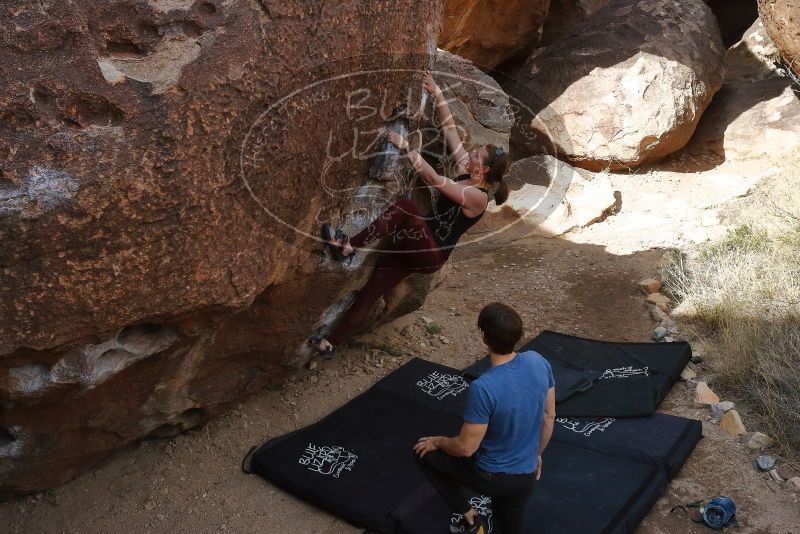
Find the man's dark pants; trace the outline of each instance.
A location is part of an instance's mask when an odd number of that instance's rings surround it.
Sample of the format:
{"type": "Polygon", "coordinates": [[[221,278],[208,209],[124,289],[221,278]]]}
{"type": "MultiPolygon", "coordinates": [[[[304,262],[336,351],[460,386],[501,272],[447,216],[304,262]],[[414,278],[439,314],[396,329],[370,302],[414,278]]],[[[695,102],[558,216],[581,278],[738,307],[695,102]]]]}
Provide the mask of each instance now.
{"type": "Polygon", "coordinates": [[[523,534],[525,504],[535,485],[535,473],[523,475],[486,472],[475,466],[473,458],[457,458],[438,450],[427,454],[419,461],[428,479],[448,506],[456,513],[464,514],[472,507],[469,501],[468,489],[492,498],[492,511],[494,530],[497,534],[523,534]]]}

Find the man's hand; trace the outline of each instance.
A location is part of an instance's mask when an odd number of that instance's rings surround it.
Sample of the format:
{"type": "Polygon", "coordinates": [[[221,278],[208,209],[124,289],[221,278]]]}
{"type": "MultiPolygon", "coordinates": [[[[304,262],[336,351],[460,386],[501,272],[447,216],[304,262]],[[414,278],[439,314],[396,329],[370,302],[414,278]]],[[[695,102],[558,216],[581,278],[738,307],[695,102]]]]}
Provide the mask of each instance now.
{"type": "Polygon", "coordinates": [[[425,437],[419,438],[418,442],[413,447],[416,454],[420,456],[420,458],[424,457],[427,453],[438,450],[437,442],[440,436],[434,436],[432,437],[425,437]]]}
{"type": "Polygon", "coordinates": [[[536,477],[535,477],[537,481],[540,479],[542,467],[542,458],[541,453],[538,457],[536,472],[536,477]]]}

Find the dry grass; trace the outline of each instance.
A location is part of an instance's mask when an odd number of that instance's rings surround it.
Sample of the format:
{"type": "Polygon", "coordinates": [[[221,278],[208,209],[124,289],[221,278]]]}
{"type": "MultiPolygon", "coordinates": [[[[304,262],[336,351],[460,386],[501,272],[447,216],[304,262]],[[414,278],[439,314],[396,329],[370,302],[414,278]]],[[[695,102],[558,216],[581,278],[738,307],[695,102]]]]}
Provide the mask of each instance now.
{"type": "Polygon", "coordinates": [[[763,417],[763,430],[776,439],[785,456],[795,463],[800,459],[800,165],[798,172],[767,189],[768,193],[756,203],[760,210],[750,209],[748,215],[740,218],[744,223],[722,240],[708,245],[690,255],[674,254],[666,258],[662,271],[665,289],[680,304],[674,311],[705,347],[707,357],[719,374],[720,381],[741,401],[763,417]]]}

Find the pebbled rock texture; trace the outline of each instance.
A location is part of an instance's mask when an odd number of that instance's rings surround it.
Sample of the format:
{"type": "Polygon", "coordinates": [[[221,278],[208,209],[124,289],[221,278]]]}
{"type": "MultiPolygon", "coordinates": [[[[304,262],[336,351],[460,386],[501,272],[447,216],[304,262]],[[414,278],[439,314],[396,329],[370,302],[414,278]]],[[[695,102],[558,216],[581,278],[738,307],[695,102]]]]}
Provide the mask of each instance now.
{"type": "Polygon", "coordinates": [[[765,28],[784,60],[790,67],[795,75],[800,77],[800,0],[758,0],[758,8],[760,16],[765,28]]]}
{"type": "Polygon", "coordinates": [[[281,383],[293,369],[306,337],[321,325],[329,305],[351,292],[359,278],[327,259],[316,237],[321,220],[345,225],[376,212],[401,191],[398,184],[382,186],[381,193],[359,200],[355,192],[368,183],[369,150],[393,110],[420,105],[420,80],[399,69],[427,69],[441,22],[442,2],[338,2],[335,7],[320,2],[256,0],[8,0],[0,4],[0,258],[0,495],[38,491],[72,478],[111,451],[144,436],[173,434],[200,424],[258,388],[281,383]]]}

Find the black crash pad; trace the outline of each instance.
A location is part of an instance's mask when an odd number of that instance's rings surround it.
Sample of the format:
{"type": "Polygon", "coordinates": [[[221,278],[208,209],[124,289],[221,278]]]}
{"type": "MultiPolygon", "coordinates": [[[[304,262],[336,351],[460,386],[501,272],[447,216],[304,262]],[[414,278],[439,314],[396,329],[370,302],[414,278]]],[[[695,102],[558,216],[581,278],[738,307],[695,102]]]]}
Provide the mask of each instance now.
{"type": "MultiPolygon", "coordinates": [[[[460,371],[416,358],[378,382],[373,387],[317,423],[267,442],[253,454],[251,469],[282,488],[358,526],[385,533],[444,533],[451,513],[424,478],[411,449],[419,436],[441,434],[456,435],[462,423],[461,416],[469,387],[460,371]]],[[[592,426],[593,421],[572,422],[560,417],[550,446],[545,450],[543,477],[534,493],[528,513],[531,533],[566,532],[629,532],[635,528],[664,489],[667,482],[687,458],[699,438],[699,422],[681,418],[660,416],[619,420],[592,426]]],[[[475,495],[477,505],[491,505],[485,497],[475,495]]]]}
{"type": "MultiPolygon", "coordinates": [[[[557,419],[552,440],[543,456],[543,473],[528,506],[526,533],[545,534],[567,532],[632,533],[663,492],[669,480],[675,476],[701,438],[702,424],[698,421],[662,414],[647,417],[619,419],[605,418],[557,419]]],[[[395,512],[399,533],[436,532],[440,525],[455,517],[432,487],[420,489],[395,512]]],[[[484,511],[487,522],[491,523],[491,498],[475,494],[472,499],[476,509],[484,511]]]]}
{"type": "MultiPolygon", "coordinates": [[[[626,533],[634,530],[666,486],[668,480],[665,472],[656,466],[634,462],[554,441],[547,448],[543,456],[543,473],[535,488],[526,513],[526,534],[558,534],[566,532],[595,533],[626,533]]],[[[447,507],[429,484],[395,513],[398,534],[444,533],[446,523],[456,517],[447,507]]],[[[483,512],[488,524],[492,525],[491,499],[477,494],[470,499],[476,509],[483,512]]]]}

